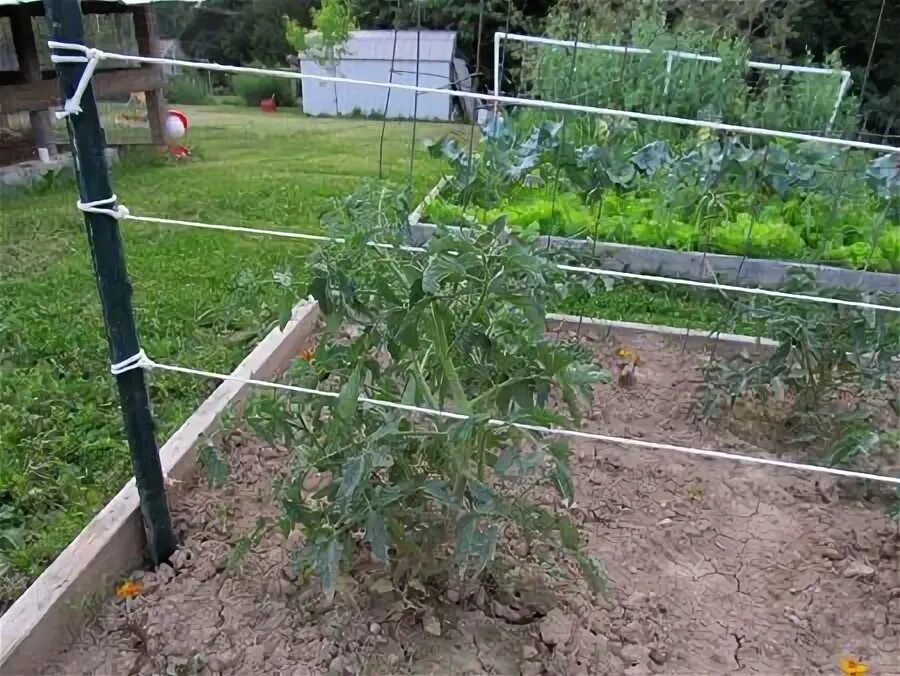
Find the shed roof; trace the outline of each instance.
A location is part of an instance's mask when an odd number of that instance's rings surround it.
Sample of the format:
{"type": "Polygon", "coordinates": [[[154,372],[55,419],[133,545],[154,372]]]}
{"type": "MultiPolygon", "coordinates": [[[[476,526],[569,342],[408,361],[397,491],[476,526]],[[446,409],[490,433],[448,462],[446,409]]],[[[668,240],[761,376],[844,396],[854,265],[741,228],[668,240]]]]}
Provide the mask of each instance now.
{"type": "MultiPolygon", "coordinates": [[[[420,30],[403,30],[399,31],[387,30],[359,30],[352,32],[340,55],[341,60],[389,61],[417,61],[417,51],[420,62],[449,62],[454,56],[456,36],[456,31],[420,30]]],[[[309,35],[310,43],[314,45],[318,34],[314,32],[309,35]]],[[[300,58],[307,58],[306,53],[301,53],[300,58]]]]}

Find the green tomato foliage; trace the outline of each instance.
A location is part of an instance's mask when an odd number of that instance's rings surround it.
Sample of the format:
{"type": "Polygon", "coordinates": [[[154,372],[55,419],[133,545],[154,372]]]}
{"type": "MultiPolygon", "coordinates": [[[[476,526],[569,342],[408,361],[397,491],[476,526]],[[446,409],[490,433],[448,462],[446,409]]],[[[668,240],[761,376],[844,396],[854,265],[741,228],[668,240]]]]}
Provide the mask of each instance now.
{"type": "MultiPolygon", "coordinates": [[[[785,409],[789,441],[812,446],[819,460],[829,465],[868,465],[868,458],[879,451],[896,455],[897,449],[896,432],[878,423],[878,411],[900,416],[900,400],[891,385],[900,374],[900,321],[894,313],[878,312],[849,307],[776,300],[758,306],[751,304],[737,308],[743,318],[765,322],[766,334],[778,343],[767,359],[760,361],[743,354],[727,359],[714,359],[705,371],[704,411],[708,415],[717,415],[744,397],[765,401],[775,398],[785,409]]],[[[789,281],[787,289],[801,294],[816,291],[809,273],[796,273],[789,281]]],[[[847,295],[839,290],[829,290],[829,295],[842,298],[847,295]]],[[[880,302],[891,303],[891,298],[881,298],[880,302]]]]}
{"type": "Polygon", "coordinates": [[[321,246],[311,257],[312,276],[309,291],[320,304],[327,326],[310,361],[302,363],[293,374],[297,384],[331,390],[336,398],[311,398],[273,415],[256,416],[262,431],[295,448],[293,470],[280,489],[285,529],[302,526],[306,544],[297,561],[317,574],[327,596],[333,595],[339,570],[350,566],[362,546],[386,565],[398,586],[414,578],[428,584],[443,584],[451,578],[478,579],[508,558],[510,537],[541,543],[548,557],[572,556],[592,583],[599,585],[599,566],[581,551],[581,538],[565,510],[551,511],[536,497],[554,489],[563,503],[571,506],[575,498],[565,443],[491,421],[497,419],[570,427],[578,423],[595,384],[610,377],[582,346],[545,337],[545,309],[564,289],[554,264],[508,233],[502,221],[463,232],[441,229],[421,255],[367,244],[372,241],[395,245],[406,243],[408,206],[403,195],[386,187],[365,186],[342,202],[327,220],[331,235],[342,240],[321,246]],[[371,398],[456,413],[456,418],[438,417],[371,404],[371,398]],[[310,477],[330,477],[310,495],[310,477]],[[563,407],[551,406],[551,393],[557,393],[563,407]]]}

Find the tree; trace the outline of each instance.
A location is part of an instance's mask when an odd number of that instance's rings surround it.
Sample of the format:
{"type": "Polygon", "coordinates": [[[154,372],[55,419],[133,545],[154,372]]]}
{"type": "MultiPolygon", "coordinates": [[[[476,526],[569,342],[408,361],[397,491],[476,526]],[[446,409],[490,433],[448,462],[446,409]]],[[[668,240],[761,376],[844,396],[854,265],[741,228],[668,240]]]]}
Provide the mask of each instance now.
{"type": "Polygon", "coordinates": [[[539,19],[543,18],[554,4],[554,0],[471,0],[456,2],[444,0],[420,0],[416,2],[387,3],[382,0],[351,0],[351,6],[362,27],[377,29],[415,29],[420,23],[423,29],[457,31],[457,46],[468,62],[470,72],[474,72],[480,60],[479,82],[491,84],[493,55],[493,34],[498,31],[541,33],[539,19]],[[481,27],[480,58],[479,53],[479,27],[481,27]]]}
{"type": "Polygon", "coordinates": [[[310,7],[312,3],[308,0],[208,0],[195,6],[180,35],[183,49],[193,58],[200,58],[227,64],[246,64],[257,62],[269,65],[284,65],[286,56],[293,52],[284,35],[283,16],[287,16],[307,26],[310,22],[310,7]]]}
{"type": "Polygon", "coordinates": [[[865,78],[866,84],[862,95],[864,124],[870,131],[881,133],[900,129],[900,5],[894,0],[819,0],[806,5],[796,17],[794,27],[798,36],[790,43],[795,52],[809,49],[817,59],[840,46],[843,60],[850,66],[855,87],[860,88],[865,78]],[[884,8],[877,40],[873,42],[882,7],[884,8]],[[871,66],[866,76],[871,52],[871,66]]]}
{"type": "Polygon", "coordinates": [[[189,3],[177,2],[163,2],[151,4],[157,23],[157,30],[161,38],[175,39],[180,37],[183,27],[190,19],[194,10],[193,5],[189,3]]]}

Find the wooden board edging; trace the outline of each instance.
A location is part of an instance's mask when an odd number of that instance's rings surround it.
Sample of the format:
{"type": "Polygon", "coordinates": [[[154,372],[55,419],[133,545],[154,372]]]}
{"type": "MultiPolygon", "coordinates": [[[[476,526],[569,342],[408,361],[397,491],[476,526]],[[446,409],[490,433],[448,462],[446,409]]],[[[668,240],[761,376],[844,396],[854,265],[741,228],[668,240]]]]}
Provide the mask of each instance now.
{"type": "MultiPolygon", "coordinates": [[[[137,491],[133,477],[94,518],[0,619],[0,675],[11,676],[40,673],[40,668],[79,633],[87,618],[87,606],[108,595],[113,584],[142,563],[144,542],[137,491]]],[[[216,389],[166,442],[160,450],[163,471],[168,480],[185,481],[197,467],[197,451],[201,443],[221,432],[218,428],[222,415],[249,395],[250,385],[225,380],[216,389]]],[[[295,307],[292,318],[283,330],[275,327],[231,373],[236,376],[269,379],[286,369],[314,332],[319,314],[318,304],[305,299],[295,307]]]]}
{"type": "Polygon", "coordinates": [[[602,319],[565,314],[548,313],[545,318],[549,330],[576,330],[579,326],[591,331],[597,335],[623,337],[638,335],[655,334],[683,342],[685,346],[696,348],[715,346],[733,351],[745,350],[752,354],[764,354],[773,351],[778,345],[777,341],[768,338],[660,325],[602,319]]]}
{"type": "Polygon", "coordinates": [[[436,184],[425,196],[408,217],[408,223],[411,227],[418,225],[424,215],[426,209],[439,195],[441,191],[449,180],[447,176],[442,176],[436,184]]]}

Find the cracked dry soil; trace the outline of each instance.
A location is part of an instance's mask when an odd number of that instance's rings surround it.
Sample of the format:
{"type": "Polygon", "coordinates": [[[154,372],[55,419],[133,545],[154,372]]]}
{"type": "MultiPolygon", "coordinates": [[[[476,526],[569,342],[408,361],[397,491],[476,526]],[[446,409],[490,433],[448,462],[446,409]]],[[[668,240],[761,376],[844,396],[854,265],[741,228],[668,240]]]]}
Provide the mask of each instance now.
{"type": "MultiPolygon", "coordinates": [[[[845,652],[868,662],[871,674],[900,674],[900,535],[877,499],[865,496],[859,485],[830,477],[595,443],[576,444],[571,462],[578,503],[575,514],[588,538],[588,548],[607,568],[609,593],[592,598],[580,582],[520,571],[511,593],[486,598],[483,591],[466,605],[445,596],[429,602],[393,591],[373,561],[363,562],[341,578],[335,604],[324,605],[314,581],[297,580],[288,560],[300,541],[297,532],[286,538],[275,527],[266,532],[234,570],[226,565],[231,550],[254,529],[259,516],[278,517],[278,509],[269,502],[272,481],[285,467],[288,453],[235,431],[221,445],[232,467],[227,486],[213,490],[199,479],[172,501],[185,543],[170,565],[143,575],[144,593],[130,602],[110,601],[45,674],[285,674],[327,674],[566,674],[837,674],[837,656],[845,652]]],[[[599,385],[593,414],[584,427],[606,433],[753,454],[770,454],[777,446],[766,423],[745,409],[720,426],[690,421],[704,355],[647,335],[628,344],[642,356],[635,385],[599,385]]],[[[617,344],[592,338],[601,364],[614,364],[617,344]]]]}

